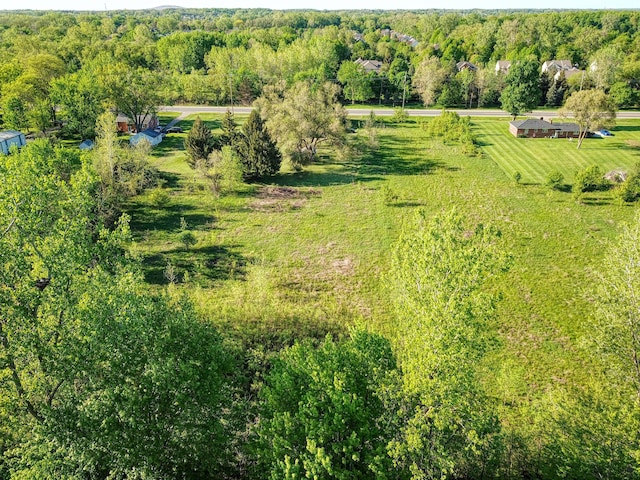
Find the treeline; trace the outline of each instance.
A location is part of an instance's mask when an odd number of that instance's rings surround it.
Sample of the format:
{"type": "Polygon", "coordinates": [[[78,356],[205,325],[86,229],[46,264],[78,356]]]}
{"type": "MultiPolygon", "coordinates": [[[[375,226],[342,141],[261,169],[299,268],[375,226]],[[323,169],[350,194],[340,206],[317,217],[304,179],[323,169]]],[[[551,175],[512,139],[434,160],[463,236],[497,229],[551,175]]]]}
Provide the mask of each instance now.
{"type": "Polygon", "coordinates": [[[535,62],[538,87],[531,95],[538,104],[559,105],[575,89],[596,87],[610,92],[619,107],[632,107],[640,104],[640,13],[631,11],[464,13],[407,12],[338,12],[243,10],[166,10],[161,11],[89,13],[5,13],[0,16],[0,103],[4,127],[46,131],[56,125],[67,125],[79,135],[77,124],[87,119],[87,125],[96,125],[93,111],[77,111],[81,105],[95,106],[103,102],[119,110],[117,99],[130,86],[136,86],[138,95],[153,93],[155,104],[181,102],[224,104],[249,104],[264,93],[267,86],[282,82],[290,86],[299,80],[330,81],[343,86],[343,100],[399,105],[404,100],[444,106],[500,106],[506,79],[494,70],[498,60],[535,62]],[[565,60],[586,74],[565,78],[540,75],[542,62],[554,59],[565,60]],[[460,61],[472,62],[474,70],[455,65],[460,61]],[[365,67],[357,59],[379,62],[365,67]]]}
{"type": "Polygon", "coordinates": [[[605,260],[592,292],[595,311],[587,352],[594,384],[558,387],[550,396],[522,409],[521,424],[508,423],[519,416],[485,390],[487,372],[482,371],[483,360],[497,348],[498,335],[493,324],[497,295],[487,286],[510,268],[511,260],[497,229],[484,225],[472,225],[454,210],[429,218],[420,211],[401,234],[392,252],[386,284],[396,305],[396,335],[390,340],[362,327],[288,340],[281,348],[252,332],[217,331],[218,318],[200,315],[189,297],[173,288],[152,292],[143,281],[137,260],[127,254],[130,237],[126,215],[110,221],[120,200],[154,179],[140,150],[135,164],[113,134],[110,118],[103,118],[96,151],[87,157],[40,139],[0,162],[0,478],[137,479],[255,479],[342,478],[346,479],[503,478],[637,478],[640,379],[634,361],[639,351],[634,305],[640,231],[638,225],[628,228],[605,260]]]}

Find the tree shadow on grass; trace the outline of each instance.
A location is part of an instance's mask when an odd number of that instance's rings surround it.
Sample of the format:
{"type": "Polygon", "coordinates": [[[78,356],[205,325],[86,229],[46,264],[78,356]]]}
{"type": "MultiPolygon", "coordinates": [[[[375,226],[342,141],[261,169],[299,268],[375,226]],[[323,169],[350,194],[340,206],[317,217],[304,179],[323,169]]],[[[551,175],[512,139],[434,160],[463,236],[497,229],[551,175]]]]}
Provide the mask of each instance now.
{"type": "Polygon", "coordinates": [[[130,223],[132,231],[143,233],[146,231],[161,231],[166,232],[179,231],[181,224],[181,217],[185,220],[190,229],[197,230],[205,228],[210,229],[207,225],[211,225],[216,219],[214,215],[195,212],[196,208],[188,205],[180,204],[175,204],[169,205],[156,209],[144,204],[135,204],[128,207],[127,212],[131,217],[130,223]]]}
{"type": "Polygon", "coordinates": [[[165,171],[158,171],[158,177],[159,183],[170,189],[175,189],[179,187],[179,183],[181,180],[180,176],[174,173],[165,171]]]}
{"type": "Polygon", "coordinates": [[[612,133],[615,135],[616,132],[620,132],[624,131],[635,132],[640,131],[640,125],[617,125],[613,130],[612,128],[612,133]]]}
{"type": "Polygon", "coordinates": [[[367,153],[354,165],[359,175],[399,175],[408,176],[428,174],[440,166],[439,162],[423,157],[418,156],[419,152],[416,148],[399,139],[393,138],[385,139],[383,146],[382,144],[377,151],[371,151],[367,153]]]}
{"type": "Polygon", "coordinates": [[[169,281],[169,265],[171,265],[172,273],[176,282],[182,282],[186,273],[197,282],[210,282],[245,278],[247,261],[238,251],[239,245],[229,245],[227,246],[209,246],[189,249],[179,248],[162,253],[153,254],[143,257],[142,264],[146,281],[151,284],[160,285],[167,285],[169,281]]]}

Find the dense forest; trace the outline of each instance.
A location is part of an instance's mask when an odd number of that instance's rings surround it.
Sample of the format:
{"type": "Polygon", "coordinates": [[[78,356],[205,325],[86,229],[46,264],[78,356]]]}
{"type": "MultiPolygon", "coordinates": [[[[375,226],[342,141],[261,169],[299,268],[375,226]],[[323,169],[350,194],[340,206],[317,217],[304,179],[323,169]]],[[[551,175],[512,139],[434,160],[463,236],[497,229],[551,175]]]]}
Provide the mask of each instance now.
{"type": "MultiPolygon", "coordinates": [[[[502,12],[329,12],[168,8],[154,11],[87,13],[0,12],[0,127],[30,133],[29,145],[0,156],[0,479],[475,479],[640,479],[640,326],[637,301],[640,230],[631,202],[640,196],[640,169],[631,170],[614,203],[601,192],[609,188],[597,172],[593,189],[577,174],[571,199],[561,174],[548,186],[521,185],[494,178],[470,120],[448,112],[429,122],[410,122],[400,109],[390,121],[369,117],[348,123],[343,104],[501,107],[514,116],[537,106],[560,107],[577,91],[601,91],[616,109],[640,106],[640,12],[596,11],[502,12]],[[161,150],[131,148],[115,130],[116,113],[127,115],[138,126],[162,104],[256,105],[249,118],[191,119],[188,134],[161,150]],[[309,252],[291,232],[318,235],[324,217],[338,216],[360,201],[381,226],[374,235],[364,228],[352,242],[362,255],[359,266],[345,254],[320,272],[304,270],[342,246],[337,239],[309,252]],[[508,287],[535,269],[535,261],[557,254],[534,250],[535,241],[564,243],[567,225],[579,225],[587,232],[560,267],[536,273],[538,283],[578,285],[544,313],[531,297],[562,295],[539,286],[528,286],[517,306],[508,287]],[[154,252],[143,251],[169,214],[180,218],[173,232],[180,256],[205,252],[201,263],[154,265],[154,252]],[[269,278],[264,265],[280,261],[260,252],[272,236],[280,236],[300,277],[269,278]],[[259,227],[248,264],[223,243],[226,218],[252,210],[233,230],[239,237],[259,227]],[[509,204],[538,209],[565,219],[537,236],[517,212],[489,217],[509,204]],[[429,187],[451,203],[444,208],[399,195],[401,176],[414,193],[425,187],[436,170],[446,179],[429,187]],[[296,221],[259,217],[283,213],[272,200],[288,194],[287,212],[300,212],[315,200],[313,216],[296,221]],[[545,326],[554,344],[535,329],[545,314],[577,323],[575,330],[545,326]],[[529,344],[567,363],[540,367],[529,344]],[[201,218],[176,203],[179,196],[214,213],[201,218]],[[542,72],[542,63],[552,60],[568,60],[566,70],[542,72]],[[193,183],[166,169],[164,161],[177,161],[193,183]],[[93,151],[80,152],[78,140],[96,139],[93,151]],[[329,202],[329,188],[337,188],[338,208],[329,202]],[[503,189],[484,192],[482,182],[494,182],[503,189]],[[347,182],[339,178],[337,168],[352,169],[347,182]],[[473,172],[465,185],[455,176],[473,172]],[[427,161],[408,146],[435,157],[427,161]],[[585,265],[578,274],[565,264],[585,265]],[[599,225],[614,225],[602,237],[599,225]]],[[[358,219],[336,228],[337,237],[358,226],[358,219]]],[[[637,156],[638,141],[629,140],[628,154],[637,156]]]]}

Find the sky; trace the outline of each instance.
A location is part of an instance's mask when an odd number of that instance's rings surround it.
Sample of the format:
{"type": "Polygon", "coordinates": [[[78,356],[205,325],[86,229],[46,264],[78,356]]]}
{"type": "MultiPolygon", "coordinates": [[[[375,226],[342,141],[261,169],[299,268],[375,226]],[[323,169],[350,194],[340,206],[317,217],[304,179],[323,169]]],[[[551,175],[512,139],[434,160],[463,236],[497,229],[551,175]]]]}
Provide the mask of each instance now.
{"type": "Polygon", "coordinates": [[[151,8],[163,5],[172,5],[191,8],[251,8],[341,10],[348,9],[510,9],[558,9],[640,9],[640,0],[634,0],[503,0],[224,0],[220,2],[213,0],[21,0],[13,2],[9,0],[0,0],[0,10],[6,9],[61,10],[127,10],[151,8]]]}

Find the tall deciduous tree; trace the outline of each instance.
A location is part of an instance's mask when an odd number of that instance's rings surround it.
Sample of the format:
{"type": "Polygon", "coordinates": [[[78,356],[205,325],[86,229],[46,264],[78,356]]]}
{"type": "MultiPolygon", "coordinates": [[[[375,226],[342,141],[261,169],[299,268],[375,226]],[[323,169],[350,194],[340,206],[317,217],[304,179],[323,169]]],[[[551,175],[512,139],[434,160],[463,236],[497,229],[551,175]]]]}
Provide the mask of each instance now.
{"type": "Polygon", "coordinates": [[[11,475],[17,478],[210,478],[218,476],[224,448],[222,415],[227,397],[224,377],[230,367],[217,332],[207,324],[199,321],[190,304],[184,299],[150,294],[136,275],[129,272],[129,261],[124,254],[124,243],[129,239],[127,219],[122,219],[113,230],[102,229],[95,215],[95,200],[92,195],[98,179],[87,163],[80,164],[77,154],[39,140],[0,162],[0,335],[0,424],[13,426],[15,435],[11,440],[11,475]]]}
{"type": "Polygon", "coordinates": [[[610,125],[614,122],[616,115],[614,102],[602,90],[594,89],[574,92],[567,100],[561,112],[562,115],[573,117],[580,129],[577,148],[580,148],[585,137],[590,130],[595,130],[610,125]]]}
{"type": "Polygon", "coordinates": [[[506,256],[501,249],[497,230],[480,225],[469,231],[460,215],[454,212],[439,215],[430,220],[420,211],[413,226],[402,234],[394,253],[391,278],[397,301],[399,357],[403,369],[404,383],[402,395],[407,403],[405,424],[391,444],[391,452],[398,463],[409,465],[413,479],[467,476],[475,470],[481,471],[492,454],[492,438],[500,428],[478,381],[477,366],[487,349],[491,338],[488,322],[493,312],[492,297],[481,290],[486,280],[506,266],[506,256]]]}
{"type": "Polygon", "coordinates": [[[374,95],[371,86],[371,79],[367,74],[363,66],[352,61],[347,61],[342,63],[338,71],[337,76],[338,80],[343,84],[343,92],[344,96],[347,100],[351,100],[352,104],[356,101],[366,101],[374,95]]]}
{"type": "Polygon", "coordinates": [[[257,110],[253,110],[244,126],[235,146],[243,167],[243,177],[247,180],[257,179],[269,175],[274,175],[279,171],[281,163],[281,155],[275,143],[272,139],[263,122],[257,110]]]}
{"type": "Polygon", "coordinates": [[[419,94],[425,106],[433,105],[438,98],[448,76],[448,70],[443,66],[437,57],[433,56],[424,59],[418,66],[413,76],[412,83],[414,87],[419,94]]]}
{"type": "Polygon", "coordinates": [[[104,112],[105,108],[106,93],[90,72],[81,70],[81,71],[55,79],[52,84],[52,101],[61,108],[60,114],[64,122],[64,129],[71,134],[84,138],[95,138],[96,123],[100,114],[104,112]]]}
{"type": "Polygon", "coordinates": [[[106,90],[109,101],[116,110],[130,118],[138,132],[142,131],[144,126],[157,112],[157,107],[161,104],[160,89],[160,74],[141,68],[133,68],[127,65],[119,63],[114,65],[103,65],[99,75],[102,84],[106,90]]]}
{"type": "Polygon", "coordinates": [[[501,95],[500,100],[503,109],[515,118],[522,113],[531,110],[539,104],[540,97],[539,76],[538,72],[539,68],[538,62],[533,60],[525,60],[513,63],[505,78],[506,86],[501,95]]]}
{"type": "Polygon", "coordinates": [[[309,342],[297,344],[281,353],[267,379],[261,395],[263,399],[263,416],[259,431],[263,441],[263,455],[271,479],[300,478],[330,478],[345,479],[400,478],[399,468],[394,468],[386,450],[387,439],[392,435],[394,425],[391,418],[394,413],[387,410],[384,401],[386,388],[395,377],[396,363],[388,341],[378,336],[357,330],[345,343],[337,344],[328,337],[318,349],[309,342]]]}
{"type": "Polygon", "coordinates": [[[267,93],[256,102],[271,134],[277,141],[281,151],[290,157],[294,167],[299,168],[315,159],[318,147],[324,142],[338,147],[343,144],[345,139],[347,121],[345,109],[336,101],[338,90],[338,86],[328,83],[313,86],[310,82],[302,81],[295,84],[282,94],[272,91],[267,93]]]}

